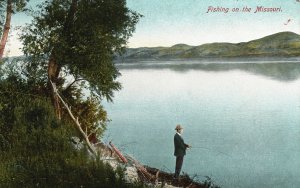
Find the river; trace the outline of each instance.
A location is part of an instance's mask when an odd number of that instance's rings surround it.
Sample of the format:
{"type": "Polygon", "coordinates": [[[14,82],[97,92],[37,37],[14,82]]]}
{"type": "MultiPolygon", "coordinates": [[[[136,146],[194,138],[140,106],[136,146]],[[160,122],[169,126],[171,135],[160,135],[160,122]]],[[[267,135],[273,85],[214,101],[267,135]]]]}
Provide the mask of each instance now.
{"type": "Polygon", "coordinates": [[[184,128],[183,139],[192,146],[185,157],[182,171],[200,180],[204,180],[206,175],[211,177],[216,184],[224,188],[243,187],[262,187],[266,188],[299,187],[300,183],[300,114],[300,62],[283,60],[269,62],[261,61],[206,62],[196,61],[151,61],[117,64],[122,75],[118,79],[122,84],[122,90],[115,93],[114,103],[103,103],[111,120],[103,140],[107,142],[111,140],[125,153],[130,154],[144,164],[169,172],[174,172],[175,160],[173,153],[173,138],[176,124],[181,124],[184,128]]]}

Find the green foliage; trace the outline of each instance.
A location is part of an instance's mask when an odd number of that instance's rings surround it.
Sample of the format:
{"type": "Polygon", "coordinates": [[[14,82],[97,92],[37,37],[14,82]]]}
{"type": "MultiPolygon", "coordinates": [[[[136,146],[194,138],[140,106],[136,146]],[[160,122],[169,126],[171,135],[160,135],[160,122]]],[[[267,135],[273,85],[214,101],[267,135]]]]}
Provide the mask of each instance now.
{"type": "MultiPolygon", "coordinates": [[[[122,88],[116,80],[119,73],[112,61],[114,53],[121,53],[133,31],[140,15],[128,9],[125,0],[107,0],[101,1],[79,0],[50,0],[39,6],[40,10],[36,12],[32,23],[26,26],[21,37],[24,45],[25,59],[16,59],[12,62],[7,61],[4,65],[0,64],[0,130],[0,187],[138,187],[137,185],[125,184],[123,170],[119,169],[115,171],[108,165],[99,160],[95,160],[89,156],[86,148],[76,149],[72,142],[72,137],[77,136],[77,132],[73,128],[73,123],[63,110],[63,120],[57,120],[51,98],[51,94],[49,90],[48,69],[50,58],[54,60],[58,77],[55,81],[58,89],[64,99],[80,119],[82,128],[88,130],[88,134],[96,133],[98,137],[101,136],[106,127],[107,115],[100,102],[104,98],[112,100],[113,92],[122,88]]],[[[27,0],[15,0],[14,5],[14,11],[23,10],[27,0]]],[[[4,7],[4,0],[0,1],[0,6],[4,7]]]]}
{"type": "MultiPolygon", "coordinates": [[[[2,77],[2,81],[0,84],[0,93],[2,96],[0,99],[0,117],[4,118],[6,122],[11,122],[11,124],[16,121],[19,111],[17,106],[21,104],[33,104],[36,98],[50,102],[50,99],[47,87],[47,80],[44,69],[38,67],[28,66],[27,62],[31,60],[25,59],[17,59],[12,62],[6,62],[1,70],[3,71],[2,77]]],[[[98,98],[92,96],[88,97],[83,96],[83,87],[81,87],[76,84],[71,84],[63,91],[62,96],[72,108],[72,110],[80,119],[83,130],[87,130],[88,135],[94,133],[99,138],[102,136],[106,128],[106,124],[108,120],[106,111],[97,99],[98,98]]],[[[65,111],[64,121],[70,124],[74,124],[65,111]]],[[[30,121],[30,119],[23,119],[24,122],[30,121]]],[[[50,110],[54,108],[49,107],[50,110]]],[[[36,112],[30,112],[34,114],[36,112]]]]}
{"type": "Polygon", "coordinates": [[[22,79],[20,75],[8,73],[6,76],[0,75],[0,89],[1,93],[0,98],[0,161],[0,187],[138,187],[138,186],[125,183],[123,171],[119,169],[115,171],[108,165],[99,160],[94,160],[87,152],[86,147],[80,150],[75,148],[71,138],[75,135],[71,125],[66,121],[58,121],[54,113],[52,105],[48,98],[32,94],[25,79],[22,79]]]}
{"type": "MultiPolygon", "coordinates": [[[[103,107],[99,102],[96,97],[91,96],[86,98],[85,99],[83,95],[82,97],[83,90],[79,87],[74,86],[70,86],[65,89],[62,94],[67,102],[72,107],[73,111],[77,117],[80,117],[81,123],[83,130],[87,130],[87,134],[89,135],[93,133],[99,137],[97,138],[101,137],[106,129],[106,124],[108,120],[106,111],[105,111],[103,107]]],[[[66,114],[65,117],[69,117],[66,114]]],[[[71,121],[70,119],[70,123],[72,123],[71,121]]]]}
{"type": "Polygon", "coordinates": [[[93,160],[87,155],[86,150],[77,151],[72,144],[70,140],[70,132],[67,125],[57,123],[54,115],[49,115],[48,104],[40,104],[33,108],[27,109],[20,115],[19,120],[11,131],[6,141],[9,146],[1,147],[1,155],[0,153],[1,164],[0,187],[36,187],[34,186],[46,187],[130,187],[124,181],[122,172],[117,173],[108,165],[99,160],[93,160]],[[22,123],[23,118],[28,120],[22,123]]]}
{"type": "MultiPolygon", "coordinates": [[[[48,97],[52,94],[47,84],[48,80],[48,68],[50,59],[54,61],[58,69],[53,69],[57,78],[53,79],[64,99],[72,108],[72,112],[78,117],[84,130],[87,129],[88,134],[95,132],[99,138],[106,128],[107,117],[106,113],[101,105],[101,102],[104,98],[112,102],[113,92],[121,88],[121,84],[115,80],[120,74],[112,61],[114,54],[122,52],[126,45],[128,39],[131,35],[140,16],[139,14],[126,8],[126,0],[108,0],[100,1],[78,0],[53,0],[51,1],[46,1],[38,7],[41,9],[34,13],[34,17],[32,23],[23,28],[21,37],[24,46],[23,50],[27,57],[24,64],[23,73],[28,79],[28,83],[37,85],[38,93],[48,97]]],[[[69,119],[67,112],[62,112],[63,119],[69,119]]]]}
{"type": "MultiPolygon", "coordinates": [[[[113,0],[95,1],[81,0],[75,1],[67,0],[54,0],[47,1],[41,6],[41,10],[35,16],[33,22],[25,27],[21,36],[24,46],[23,50],[26,55],[38,58],[54,58],[58,64],[66,74],[76,78],[80,78],[87,81],[90,90],[99,97],[104,97],[111,101],[113,96],[113,91],[120,89],[120,84],[114,80],[120,75],[118,71],[112,62],[113,55],[116,53],[121,53],[124,49],[128,39],[131,36],[140,15],[135,12],[127,9],[125,0],[113,0]]],[[[44,60],[37,63],[47,63],[44,60]]]]}

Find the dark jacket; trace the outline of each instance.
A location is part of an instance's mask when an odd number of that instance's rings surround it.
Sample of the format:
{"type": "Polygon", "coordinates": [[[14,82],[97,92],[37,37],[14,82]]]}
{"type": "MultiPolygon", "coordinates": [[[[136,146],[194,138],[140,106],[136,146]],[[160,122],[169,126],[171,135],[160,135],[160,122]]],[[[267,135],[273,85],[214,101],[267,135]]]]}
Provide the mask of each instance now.
{"type": "Polygon", "coordinates": [[[174,137],[174,149],[175,147],[174,155],[177,156],[184,156],[186,153],[186,149],[188,145],[184,143],[184,141],[182,137],[178,134],[176,133],[174,137]]]}

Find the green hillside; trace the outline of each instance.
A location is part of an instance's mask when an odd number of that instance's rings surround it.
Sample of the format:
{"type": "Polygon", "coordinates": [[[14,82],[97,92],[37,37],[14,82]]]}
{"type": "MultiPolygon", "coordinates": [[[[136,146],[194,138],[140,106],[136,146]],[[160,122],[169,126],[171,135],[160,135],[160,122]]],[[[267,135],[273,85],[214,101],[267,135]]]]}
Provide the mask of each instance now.
{"type": "Polygon", "coordinates": [[[237,43],[213,43],[205,44],[197,46],[191,46],[184,44],[177,44],[171,47],[160,47],[128,48],[126,52],[123,56],[118,58],[127,59],[158,59],[199,58],[241,57],[300,57],[300,35],[292,32],[281,32],[271,35],[255,40],[247,42],[237,43]]]}

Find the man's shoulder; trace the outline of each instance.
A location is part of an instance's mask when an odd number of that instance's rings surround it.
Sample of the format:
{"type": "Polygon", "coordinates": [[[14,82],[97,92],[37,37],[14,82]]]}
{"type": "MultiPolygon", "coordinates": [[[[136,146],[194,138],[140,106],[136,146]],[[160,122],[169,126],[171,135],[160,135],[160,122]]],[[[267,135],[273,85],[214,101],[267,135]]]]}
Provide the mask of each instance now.
{"type": "Polygon", "coordinates": [[[181,137],[179,134],[175,133],[174,138],[178,139],[182,138],[181,137]]]}

